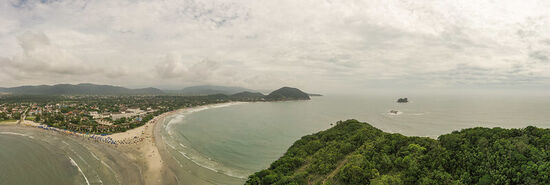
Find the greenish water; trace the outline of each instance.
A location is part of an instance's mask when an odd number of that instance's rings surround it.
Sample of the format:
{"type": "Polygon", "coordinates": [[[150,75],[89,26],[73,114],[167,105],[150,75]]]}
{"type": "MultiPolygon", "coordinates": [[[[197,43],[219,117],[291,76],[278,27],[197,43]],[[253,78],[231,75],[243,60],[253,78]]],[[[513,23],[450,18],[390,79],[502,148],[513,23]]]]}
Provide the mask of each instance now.
{"type": "MultiPolygon", "coordinates": [[[[110,160],[98,157],[101,152],[92,152],[88,146],[86,147],[73,138],[34,128],[29,128],[9,126],[0,126],[0,185],[65,185],[82,184],[86,185],[103,184],[120,184],[121,180],[116,171],[123,171],[121,165],[117,165],[110,160]]],[[[108,158],[115,159],[112,155],[108,158]]]]}
{"type": "Polygon", "coordinates": [[[0,133],[0,179],[2,179],[1,184],[74,184],[79,183],[78,171],[64,154],[59,152],[46,144],[42,144],[32,139],[25,136],[21,136],[10,134],[0,133]]]}
{"type": "MultiPolygon", "coordinates": [[[[487,127],[497,127],[516,128],[531,125],[542,127],[550,127],[550,100],[546,98],[514,96],[473,96],[459,95],[451,96],[447,95],[433,96],[409,96],[411,102],[406,104],[395,104],[396,96],[382,95],[371,95],[369,96],[342,96],[336,97],[332,96],[316,97],[309,101],[275,102],[250,103],[217,108],[212,108],[192,113],[184,113],[173,117],[165,129],[165,141],[172,148],[174,156],[181,161],[192,160],[195,164],[209,170],[235,177],[241,178],[241,183],[250,174],[261,169],[267,168],[271,162],[279,158],[293,142],[302,136],[320,131],[331,127],[330,123],[351,118],[367,122],[387,132],[395,132],[409,135],[433,137],[463,128],[482,126],[487,127]],[[401,112],[397,115],[389,114],[389,110],[397,110],[401,112]]],[[[196,178],[208,178],[198,174],[196,178]]]]}

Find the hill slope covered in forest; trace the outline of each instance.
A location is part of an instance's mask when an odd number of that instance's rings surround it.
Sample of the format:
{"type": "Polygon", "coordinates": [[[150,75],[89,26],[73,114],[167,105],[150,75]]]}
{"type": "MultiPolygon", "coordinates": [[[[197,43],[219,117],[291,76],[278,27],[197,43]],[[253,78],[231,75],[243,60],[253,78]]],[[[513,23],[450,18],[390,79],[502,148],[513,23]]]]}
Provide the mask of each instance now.
{"type": "Polygon", "coordinates": [[[266,100],[273,101],[277,101],[296,100],[310,100],[310,98],[308,94],[304,92],[299,89],[290,87],[283,87],[281,88],[276,90],[272,92],[265,97],[266,100]]]}
{"type": "Polygon", "coordinates": [[[522,129],[484,128],[477,128],[465,129],[440,136],[437,140],[425,137],[410,137],[399,134],[392,134],[384,132],[366,123],[362,123],[355,120],[348,120],[343,122],[338,122],[333,128],[303,137],[294,143],[282,157],[271,164],[269,168],[256,173],[250,176],[246,183],[251,185],[264,184],[441,184],[550,184],[550,130],[530,126],[522,129]]]}

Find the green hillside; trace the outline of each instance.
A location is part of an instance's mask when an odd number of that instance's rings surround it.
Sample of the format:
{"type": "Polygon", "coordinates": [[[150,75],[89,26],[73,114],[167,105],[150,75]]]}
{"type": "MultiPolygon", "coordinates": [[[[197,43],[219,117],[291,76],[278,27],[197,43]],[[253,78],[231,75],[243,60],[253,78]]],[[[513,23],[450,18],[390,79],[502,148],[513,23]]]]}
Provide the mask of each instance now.
{"type": "Polygon", "coordinates": [[[246,183],[251,185],[264,184],[441,184],[550,184],[550,130],[533,127],[527,127],[522,129],[484,128],[475,128],[467,129],[440,136],[437,140],[425,137],[410,137],[399,134],[392,134],[384,132],[366,123],[362,123],[355,120],[348,120],[343,122],[338,122],[333,128],[311,135],[305,136],[295,142],[281,158],[271,164],[269,168],[256,173],[250,176],[246,183]]]}
{"type": "Polygon", "coordinates": [[[277,101],[296,100],[310,100],[310,98],[308,94],[296,88],[288,87],[283,87],[281,88],[276,90],[272,92],[265,97],[266,100],[273,101],[277,101]]]}
{"type": "Polygon", "coordinates": [[[254,90],[248,89],[240,87],[222,86],[207,85],[203,85],[199,86],[195,86],[187,87],[175,93],[190,96],[208,95],[219,94],[231,95],[236,93],[245,92],[257,92],[254,90]]]}

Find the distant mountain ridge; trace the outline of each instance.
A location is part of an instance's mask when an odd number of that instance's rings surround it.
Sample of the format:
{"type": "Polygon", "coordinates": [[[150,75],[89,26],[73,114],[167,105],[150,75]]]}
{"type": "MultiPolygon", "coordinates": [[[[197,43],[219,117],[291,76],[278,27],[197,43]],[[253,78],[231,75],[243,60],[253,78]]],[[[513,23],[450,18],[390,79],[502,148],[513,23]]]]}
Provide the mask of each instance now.
{"type": "Polygon", "coordinates": [[[27,86],[23,86],[8,88],[0,88],[0,92],[4,92],[12,94],[39,95],[154,95],[165,94],[162,90],[156,88],[148,87],[150,88],[131,89],[118,86],[104,85],[99,85],[87,83],[76,84],[78,85],[66,84],[49,85],[27,86]]]}
{"type": "Polygon", "coordinates": [[[261,93],[257,92],[251,92],[246,91],[242,92],[230,95],[229,97],[234,100],[243,101],[253,101],[264,100],[265,95],[261,93]]]}
{"type": "Polygon", "coordinates": [[[151,87],[147,88],[133,89],[118,86],[106,85],[100,85],[87,83],[75,84],[77,85],[67,84],[46,85],[28,86],[23,86],[7,88],[0,88],[0,93],[24,95],[100,95],[169,95],[171,94],[189,96],[216,96],[225,97],[235,101],[276,101],[299,100],[310,100],[310,95],[296,88],[288,87],[283,87],[265,95],[257,91],[239,87],[215,86],[208,85],[202,86],[194,86],[185,88],[179,91],[178,90],[166,91],[151,87]]]}

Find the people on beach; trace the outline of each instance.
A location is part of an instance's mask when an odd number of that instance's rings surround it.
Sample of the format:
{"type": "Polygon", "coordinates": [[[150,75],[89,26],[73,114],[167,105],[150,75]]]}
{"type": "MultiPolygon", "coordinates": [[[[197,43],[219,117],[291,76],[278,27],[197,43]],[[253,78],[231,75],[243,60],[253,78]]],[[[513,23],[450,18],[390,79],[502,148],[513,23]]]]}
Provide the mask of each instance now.
{"type": "MultiPolygon", "coordinates": [[[[52,127],[45,125],[40,124],[40,125],[29,124],[28,126],[32,126],[43,129],[57,132],[66,135],[81,137],[93,142],[99,142],[107,144],[116,145],[114,146],[121,145],[130,145],[137,144],[145,140],[146,136],[145,135],[145,131],[141,131],[140,135],[136,135],[133,137],[128,137],[120,139],[114,139],[108,135],[102,135],[83,133],[76,132],[58,128],[52,127]]],[[[161,115],[152,119],[142,127],[148,128],[149,124],[155,125],[159,119],[170,114],[174,113],[176,111],[171,111],[173,112],[168,112],[161,115]]]]}

